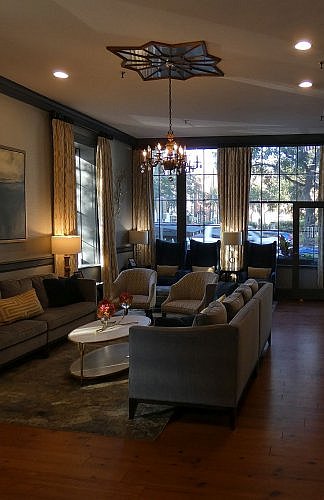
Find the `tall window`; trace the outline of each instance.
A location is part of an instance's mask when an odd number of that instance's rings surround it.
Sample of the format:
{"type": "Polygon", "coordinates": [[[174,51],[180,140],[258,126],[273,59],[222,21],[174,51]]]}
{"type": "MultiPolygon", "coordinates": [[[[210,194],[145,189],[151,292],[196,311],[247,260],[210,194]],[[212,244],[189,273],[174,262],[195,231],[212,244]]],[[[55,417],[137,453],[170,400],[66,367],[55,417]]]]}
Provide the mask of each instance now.
{"type": "Polygon", "coordinates": [[[154,169],[153,175],[154,195],[154,212],[155,234],[157,238],[172,242],[177,241],[177,176],[174,174],[170,176],[164,174],[164,170],[159,167],[154,169]]]}
{"type": "MultiPolygon", "coordinates": [[[[249,212],[249,227],[248,240],[260,243],[267,243],[276,240],[278,244],[278,254],[280,260],[289,260],[292,256],[293,230],[293,201],[316,201],[318,196],[319,174],[319,159],[320,153],[319,146],[295,146],[293,147],[253,147],[249,212]]],[[[314,245],[314,239],[310,240],[306,234],[300,248],[300,257],[313,264],[316,260],[317,249],[314,245]]],[[[310,218],[307,222],[307,227],[313,227],[316,223],[312,219],[313,210],[304,216],[310,218]]],[[[315,234],[310,230],[308,234],[315,234]]]]}
{"type": "Polygon", "coordinates": [[[220,227],[218,197],[217,164],[217,149],[195,150],[188,151],[188,157],[192,164],[196,161],[200,162],[200,167],[186,175],[186,234],[187,240],[193,239],[208,242],[216,240],[220,238],[220,227]]]}
{"type": "Polygon", "coordinates": [[[76,143],[75,155],[76,163],[76,178],[77,200],[77,216],[78,232],[81,236],[82,246],[81,254],[79,254],[79,266],[97,264],[99,263],[99,234],[98,223],[97,200],[96,195],[95,156],[96,152],[95,147],[91,147],[76,143]]]}
{"type": "MultiPolygon", "coordinates": [[[[248,231],[249,242],[264,243],[277,242],[279,260],[289,262],[292,256],[293,234],[293,203],[299,201],[316,201],[318,197],[320,146],[275,146],[273,147],[254,147],[252,151],[252,163],[248,231]]],[[[180,183],[175,174],[171,179],[156,168],[154,174],[155,217],[156,236],[171,241],[177,241],[177,223],[186,225],[184,234],[188,240],[192,238],[207,242],[220,238],[220,224],[218,196],[217,161],[217,149],[187,150],[191,163],[198,160],[203,166],[186,175],[185,183],[180,183]],[[177,203],[177,196],[183,197],[185,203],[177,203]]],[[[318,250],[316,240],[317,223],[314,217],[314,210],[306,208],[303,223],[305,229],[299,251],[301,259],[306,263],[313,264],[317,262],[318,250]]]]}
{"type": "Polygon", "coordinates": [[[163,170],[156,168],[153,174],[154,185],[155,229],[157,237],[169,241],[177,241],[177,225],[180,219],[186,226],[183,232],[186,236],[187,242],[192,238],[203,241],[213,241],[220,238],[220,227],[218,203],[217,174],[217,150],[207,149],[205,150],[187,150],[188,158],[193,165],[197,160],[201,166],[186,176],[186,181],[181,184],[175,174],[169,176],[164,174],[163,170]],[[177,195],[184,197],[185,202],[182,206],[186,213],[179,216],[178,212],[177,195]]]}

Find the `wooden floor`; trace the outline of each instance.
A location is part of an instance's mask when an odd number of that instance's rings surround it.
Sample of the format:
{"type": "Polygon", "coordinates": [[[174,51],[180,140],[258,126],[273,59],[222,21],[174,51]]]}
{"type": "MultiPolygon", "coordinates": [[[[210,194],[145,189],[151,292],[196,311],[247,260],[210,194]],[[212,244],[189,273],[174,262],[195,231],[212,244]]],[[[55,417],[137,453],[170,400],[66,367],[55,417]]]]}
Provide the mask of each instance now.
{"type": "Polygon", "coordinates": [[[324,311],[323,302],[281,302],[277,307],[274,316],[272,347],[265,355],[258,378],[253,381],[239,414],[237,430],[231,431],[219,417],[212,414],[183,414],[170,423],[156,442],[125,440],[81,433],[51,431],[4,424],[0,424],[0,500],[24,499],[28,500],[59,499],[113,499],[175,500],[182,499],[268,499],[275,498],[311,500],[324,499],[324,311]]]}

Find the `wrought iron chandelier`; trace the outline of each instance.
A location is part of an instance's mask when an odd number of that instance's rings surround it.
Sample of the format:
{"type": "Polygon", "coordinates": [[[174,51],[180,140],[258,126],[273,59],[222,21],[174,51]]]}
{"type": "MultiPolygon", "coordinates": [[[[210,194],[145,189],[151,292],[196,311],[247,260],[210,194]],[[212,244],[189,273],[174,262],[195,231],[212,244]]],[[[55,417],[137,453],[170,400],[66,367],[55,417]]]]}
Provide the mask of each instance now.
{"type": "Polygon", "coordinates": [[[172,125],[172,82],[171,73],[172,63],[169,63],[169,70],[168,85],[169,91],[168,95],[169,103],[169,129],[167,135],[167,142],[163,148],[159,142],[153,149],[149,146],[141,152],[141,157],[140,170],[143,174],[146,170],[150,171],[153,167],[161,167],[169,176],[173,173],[179,174],[183,173],[187,173],[195,169],[200,165],[197,159],[192,166],[187,157],[186,146],[178,145],[175,140],[172,125]]]}
{"type": "Polygon", "coordinates": [[[181,146],[176,143],[172,127],[172,79],[185,80],[192,77],[201,76],[225,76],[216,64],[222,60],[209,54],[204,41],[191,42],[176,44],[170,44],[151,41],[139,47],[117,47],[108,46],[107,49],[117,55],[123,60],[122,67],[137,71],[144,81],[158,79],[168,79],[169,87],[169,130],[167,134],[167,142],[163,148],[159,142],[153,149],[149,146],[142,151],[140,169],[142,173],[155,167],[160,167],[170,175],[174,173],[178,174],[190,172],[200,166],[198,159],[191,165],[188,159],[185,145],[181,146]]]}

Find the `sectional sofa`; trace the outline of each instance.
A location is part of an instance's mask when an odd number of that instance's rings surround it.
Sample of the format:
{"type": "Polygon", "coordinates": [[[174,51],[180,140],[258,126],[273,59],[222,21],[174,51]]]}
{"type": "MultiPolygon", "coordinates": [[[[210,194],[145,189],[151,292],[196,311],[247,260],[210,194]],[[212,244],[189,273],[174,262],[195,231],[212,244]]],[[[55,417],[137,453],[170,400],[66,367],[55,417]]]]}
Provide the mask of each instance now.
{"type": "Polygon", "coordinates": [[[42,349],[46,352],[50,344],[63,338],[76,327],[96,319],[96,280],[71,278],[67,279],[58,278],[53,274],[48,274],[0,281],[0,368],[32,352],[42,349]]]}
{"type": "Polygon", "coordinates": [[[272,283],[259,284],[254,280],[247,280],[246,284],[240,286],[219,305],[214,302],[196,316],[193,326],[185,327],[146,327],[134,326],[130,328],[129,341],[130,358],[129,377],[129,417],[134,418],[138,402],[164,403],[174,405],[220,408],[230,410],[231,426],[235,427],[237,410],[244,391],[253,373],[257,373],[260,358],[266,343],[271,341],[272,307],[273,287],[272,283]]]}

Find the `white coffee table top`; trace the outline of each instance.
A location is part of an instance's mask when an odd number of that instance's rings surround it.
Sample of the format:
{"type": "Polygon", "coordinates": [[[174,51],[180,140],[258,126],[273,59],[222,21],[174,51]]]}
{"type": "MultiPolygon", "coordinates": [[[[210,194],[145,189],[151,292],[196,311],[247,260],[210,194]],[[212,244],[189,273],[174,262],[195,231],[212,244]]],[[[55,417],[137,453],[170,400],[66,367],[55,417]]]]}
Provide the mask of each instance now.
{"type": "Polygon", "coordinates": [[[118,316],[110,318],[109,322],[113,325],[101,333],[96,331],[102,326],[100,320],[97,320],[79,327],[68,334],[68,339],[73,342],[85,344],[107,342],[128,336],[130,327],[134,325],[149,326],[151,322],[150,318],[140,315],[133,314],[122,317],[118,316]]]}

